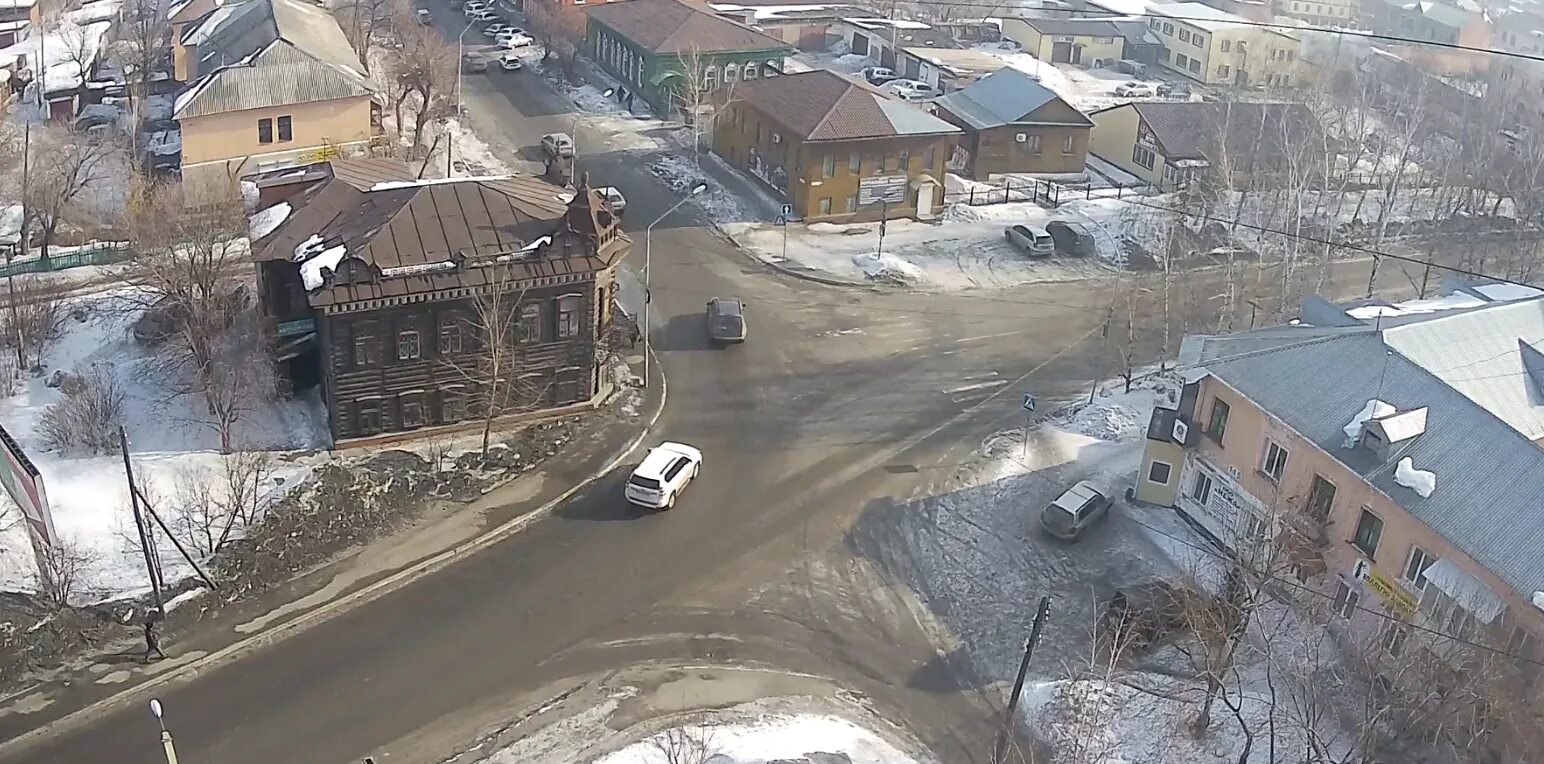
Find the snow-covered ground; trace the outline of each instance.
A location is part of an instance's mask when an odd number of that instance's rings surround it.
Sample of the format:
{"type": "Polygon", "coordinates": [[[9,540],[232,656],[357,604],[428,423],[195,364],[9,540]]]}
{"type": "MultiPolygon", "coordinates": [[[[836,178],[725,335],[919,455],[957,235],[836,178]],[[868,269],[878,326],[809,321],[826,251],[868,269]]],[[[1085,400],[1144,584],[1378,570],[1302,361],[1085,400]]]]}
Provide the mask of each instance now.
{"type": "Polygon", "coordinates": [[[736,242],[767,261],[799,265],[851,280],[876,279],[897,280],[914,287],[947,291],[1010,286],[1023,283],[1067,281],[1088,278],[1124,261],[1122,238],[1131,220],[1130,205],[1116,199],[1095,197],[1070,201],[1053,211],[1028,202],[975,206],[952,204],[936,223],[892,219],[885,227],[882,255],[876,260],[880,244],[878,223],[842,224],[820,223],[787,226],[786,234],[779,226],[764,224],[730,225],[725,229],[736,242]],[[1091,224],[1097,243],[1097,257],[1063,257],[1031,259],[1008,243],[1003,230],[1011,224],[1043,225],[1055,218],[1091,224]]]}
{"type": "MultiPolygon", "coordinates": [[[[129,331],[140,312],[128,306],[121,293],[90,296],[68,304],[60,336],[44,358],[45,375],[25,375],[16,394],[0,400],[0,420],[41,472],[58,537],[81,550],[85,564],[80,576],[77,600],[97,601],[135,594],[149,589],[131,518],[122,455],[66,455],[45,450],[38,425],[45,408],[63,395],[45,382],[55,371],[95,367],[113,376],[124,391],[124,418],[137,482],[151,499],[172,500],[181,485],[191,481],[216,485],[224,480],[223,464],[229,458],[218,453],[219,439],[203,405],[187,396],[171,396],[165,361],[135,341],[129,331]]],[[[317,398],[270,402],[243,414],[237,426],[238,446],[258,450],[303,450],[319,448],[326,442],[325,415],[317,398]]],[[[31,544],[20,526],[12,524],[19,512],[7,497],[0,496],[0,585],[0,590],[33,591],[38,583],[31,544]]],[[[277,460],[267,487],[294,486],[309,469],[305,460],[277,460]]],[[[179,580],[193,572],[158,531],[160,556],[168,581],[179,580]]]]}
{"type": "Polygon", "coordinates": [[[679,764],[683,762],[711,762],[715,764],[795,764],[837,760],[835,755],[845,755],[844,764],[915,764],[913,760],[870,732],[845,719],[813,715],[765,716],[755,722],[695,727],[661,733],[597,760],[593,764],[679,764]],[[713,758],[673,756],[668,752],[684,748],[691,754],[703,753],[713,758]],[[813,758],[817,754],[828,754],[826,758],[813,758]]]}

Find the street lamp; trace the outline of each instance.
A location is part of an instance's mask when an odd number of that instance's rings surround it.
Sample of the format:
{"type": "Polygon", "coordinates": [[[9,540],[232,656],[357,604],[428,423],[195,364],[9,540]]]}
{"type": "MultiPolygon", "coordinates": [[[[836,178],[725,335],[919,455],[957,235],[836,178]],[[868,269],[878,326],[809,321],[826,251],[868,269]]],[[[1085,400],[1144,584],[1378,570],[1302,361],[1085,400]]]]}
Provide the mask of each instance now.
{"type": "Polygon", "coordinates": [[[150,710],[157,720],[160,727],[161,740],[167,764],[178,764],[177,757],[172,736],[164,723],[162,703],[157,699],[150,699],[149,704],[150,710]]]}
{"type": "Polygon", "coordinates": [[[688,193],[660,215],[645,228],[645,260],[644,273],[645,301],[642,313],[642,333],[644,341],[644,384],[646,388],[649,384],[650,352],[650,332],[649,319],[652,297],[650,285],[651,273],[651,238],[652,228],[662,221],[684,203],[707,188],[707,183],[699,183],[690,189],[688,193]]]}
{"type": "MultiPolygon", "coordinates": [[[[477,21],[469,19],[467,24],[457,38],[457,73],[454,96],[455,104],[455,113],[458,120],[463,116],[462,83],[465,66],[463,44],[465,34],[475,28],[477,21]]],[[[446,173],[448,179],[452,175],[453,137],[447,130],[446,137],[447,154],[446,173]]],[[[398,129],[402,129],[399,124],[398,129]]]]}
{"type": "MultiPolygon", "coordinates": [[[[577,141],[578,139],[578,123],[582,112],[576,111],[574,115],[571,131],[571,138],[573,142],[574,155],[571,176],[577,179],[578,175],[577,159],[579,154],[577,141]]],[[[601,92],[602,98],[608,98],[616,91],[610,87],[601,92]]]]}

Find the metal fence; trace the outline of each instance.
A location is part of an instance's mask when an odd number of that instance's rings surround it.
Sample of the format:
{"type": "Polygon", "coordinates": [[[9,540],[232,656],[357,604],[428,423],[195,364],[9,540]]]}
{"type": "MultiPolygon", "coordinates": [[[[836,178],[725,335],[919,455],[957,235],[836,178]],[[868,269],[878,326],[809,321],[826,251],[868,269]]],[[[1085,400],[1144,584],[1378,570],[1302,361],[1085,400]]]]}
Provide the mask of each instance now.
{"type": "Polygon", "coordinates": [[[1010,203],[1032,202],[1053,208],[1073,199],[1114,198],[1143,195],[1152,195],[1180,190],[1184,184],[1178,183],[1161,187],[1153,184],[1107,185],[1099,186],[1087,183],[1070,183],[1047,180],[1016,178],[1005,178],[1002,185],[987,187],[973,187],[963,191],[945,194],[942,201],[945,205],[961,203],[972,206],[983,206],[1010,203]]]}
{"type": "Polygon", "coordinates": [[[0,278],[32,273],[50,272],[91,265],[101,265],[120,262],[129,258],[131,254],[126,244],[121,242],[110,242],[74,250],[65,254],[10,263],[0,266],[0,278]]]}

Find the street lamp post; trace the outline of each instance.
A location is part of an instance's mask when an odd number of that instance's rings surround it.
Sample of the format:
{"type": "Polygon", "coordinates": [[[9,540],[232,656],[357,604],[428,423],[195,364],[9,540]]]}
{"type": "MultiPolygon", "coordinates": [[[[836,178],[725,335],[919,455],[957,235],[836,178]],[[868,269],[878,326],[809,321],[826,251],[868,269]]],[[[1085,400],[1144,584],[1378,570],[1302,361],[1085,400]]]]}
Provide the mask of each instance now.
{"type": "Polygon", "coordinates": [[[164,723],[162,703],[157,699],[151,699],[149,704],[151,712],[156,718],[160,727],[161,740],[167,764],[178,764],[177,757],[172,736],[164,723]]]}
{"type": "Polygon", "coordinates": [[[652,299],[651,288],[651,236],[653,227],[662,221],[684,203],[707,188],[706,183],[700,183],[690,189],[688,193],[660,215],[645,228],[645,258],[644,275],[645,301],[642,312],[642,333],[644,341],[644,384],[646,388],[649,384],[650,352],[650,333],[649,318],[652,299]]]}
{"type": "MultiPolygon", "coordinates": [[[[467,24],[457,38],[457,73],[454,96],[455,104],[454,108],[458,123],[463,111],[462,88],[464,69],[464,48],[463,44],[466,33],[475,28],[477,21],[469,19],[467,24]]],[[[453,136],[447,130],[446,137],[447,156],[446,171],[446,177],[452,177],[453,136]]],[[[399,131],[402,126],[398,126],[399,131]]]]}

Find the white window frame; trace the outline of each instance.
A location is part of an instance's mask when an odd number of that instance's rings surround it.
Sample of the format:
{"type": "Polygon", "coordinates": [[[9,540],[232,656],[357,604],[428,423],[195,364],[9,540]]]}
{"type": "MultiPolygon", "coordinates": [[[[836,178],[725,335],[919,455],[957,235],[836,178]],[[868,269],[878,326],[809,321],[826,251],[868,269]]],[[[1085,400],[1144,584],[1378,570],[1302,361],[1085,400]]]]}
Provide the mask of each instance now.
{"type": "Polygon", "coordinates": [[[1203,507],[1208,504],[1213,485],[1213,481],[1210,475],[1203,471],[1197,470],[1190,489],[1187,495],[1203,507]]]}
{"type": "Polygon", "coordinates": [[[1425,575],[1425,571],[1439,559],[1417,545],[1412,544],[1406,558],[1404,566],[1401,571],[1401,579],[1409,583],[1414,590],[1419,593],[1424,591],[1426,587],[1430,582],[1425,575]],[[1425,561],[1419,571],[1412,577],[1410,573],[1418,555],[1425,561]]]}
{"type": "Polygon", "coordinates": [[[1349,620],[1355,613],[1358,607],[1361,594],[1357,589],[1341,579],[1336,578],[1337,588],[1332,603],[1335,612],[1343,618],[1349,620]]]}
{"type": "Polygon", "coordinates": [[[1260,473],[1273,482],[1279,484],[1284,476],[1286,466],[1290,458],[1290,452],[1283,444],[1267,437],[1260,467],[1260,473]],[[1273,449],[1280,454],[1280,459],[1276,462],[1275,471],[1271,469],[1273,453],[1273,449]]]}

